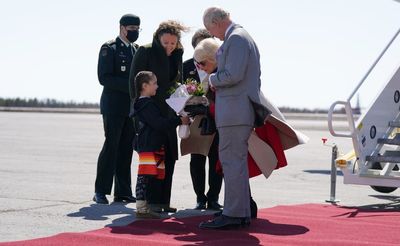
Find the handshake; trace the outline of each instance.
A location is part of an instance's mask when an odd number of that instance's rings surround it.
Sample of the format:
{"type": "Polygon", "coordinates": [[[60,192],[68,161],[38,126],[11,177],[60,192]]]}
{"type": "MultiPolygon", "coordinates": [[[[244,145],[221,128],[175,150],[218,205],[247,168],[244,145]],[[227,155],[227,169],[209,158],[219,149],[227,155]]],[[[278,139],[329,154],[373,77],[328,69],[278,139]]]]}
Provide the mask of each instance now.
{"type": "Polygon", "coordinates": [[[199,124],[199,128],[201,128],[200,135],[211,135],[215,133],[216,131],[216,127],[214,119],[213,119],[209,113],[209,107],[207,106],[202,105],[198,104],[200,105],[188,105],[184,107],[184,111],[187,112],[190,117],[194,117],[197,115],[205,115],[205,117],[201,119],[201,120],[199,124]]]}

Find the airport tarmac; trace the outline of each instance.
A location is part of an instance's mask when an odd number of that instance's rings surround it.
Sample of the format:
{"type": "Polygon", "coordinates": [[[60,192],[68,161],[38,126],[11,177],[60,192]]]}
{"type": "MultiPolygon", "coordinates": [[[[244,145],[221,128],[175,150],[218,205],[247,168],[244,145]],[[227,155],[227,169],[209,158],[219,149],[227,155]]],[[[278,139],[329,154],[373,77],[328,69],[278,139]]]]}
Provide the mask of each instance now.
{"type": "MultiPolygon", "coordinates": [[[[107,226],[125,225],[135,220],[134,214],[135,204],[114,203],[110,205],[97,205],[92,202],[97,159],[104,140],[101,116],[97,114],[16,112],[15,112],[0,112],[0,242],[12,241],[49,236],[63,232],[77,232],[97,229],[107,226]]],[[[287,117],[292,126],[311,138],[307,144],[286,151],[288,166],[273,172],[268,180],[261,176],[251,179],[252,194],[260,209],[280,205],[311,203],[323,203],[329,198],[330,182],[331,147],[323,145],[321,139],[328,138],[328,144],[336,143],[343,154],[352,148],[351,139],[335,138],[328,133],[325,117],[296,117],[292,115],[287,117]]],[[[338,173],[336,194],[342,206],[365,206],[369,207],[386,205],[400,204],[399,189],[390,194],[381,194],[366,186],[344,185],[342,176],[338,173]]],[[[210,211],[201,211],[193,210],[196,200],[189,173],[189,156],[182,156],[176,164],[171,203],[180,210],[173,216],[186,216],[211,213],[210,211]]],[[[137,156],[134,155],[132,172],[133,188],[135,184],[137,156]]],[[[339,120],[336,128],[343,130],[347,123],[339,120]]],[[[223,190],[220,196],[220,202],[223,203],[223,190]]]]}

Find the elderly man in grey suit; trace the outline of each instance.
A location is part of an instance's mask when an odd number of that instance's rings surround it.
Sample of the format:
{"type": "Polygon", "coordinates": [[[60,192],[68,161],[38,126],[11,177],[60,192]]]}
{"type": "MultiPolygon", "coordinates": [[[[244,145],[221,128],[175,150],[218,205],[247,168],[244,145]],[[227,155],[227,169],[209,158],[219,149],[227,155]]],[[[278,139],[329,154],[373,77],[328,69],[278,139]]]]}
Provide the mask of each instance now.
{"type": "MultiPolygon", "coordinates": [[[[222,164],[225,186],[224,208],[222,214],[209,221],[200,223],[199,227],[205,229],[223,229],[242,226],[250,224],[249,180],[247,163],[248,147],[248,140],[254,127],[262,124],[264,119],[259,120],[256,106],[260,104],[260,74],[260,57],[258,49],[254,41],[243,27],[232,22],[228,12],[218,7],[211,7],[204,12],[203,19],[204,26],[214,36],[220,39],[223,43],[217,53],[218,71],[210,75],[209,79],[210,85],[216,91],[216,123],[220,137],[219,144],[219,158],[222,164]]],[[[263,109],[264,116],[268,115],[267,109],[263,109]]]]}

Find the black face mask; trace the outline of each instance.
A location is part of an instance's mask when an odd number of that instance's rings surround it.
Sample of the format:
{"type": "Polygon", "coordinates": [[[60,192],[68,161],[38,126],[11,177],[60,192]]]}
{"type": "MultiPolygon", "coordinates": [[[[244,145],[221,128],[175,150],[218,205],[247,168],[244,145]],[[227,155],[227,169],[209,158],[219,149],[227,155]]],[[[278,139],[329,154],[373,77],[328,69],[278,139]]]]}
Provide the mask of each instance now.
{"type": "Polygon", "coordinates": [[[138,38],[139,34],[138,30],[132,30],[134,31],[128,30],[127,31],[127,36],[126,36],[129,41],[131,42],[135,42],[138,38]]]}

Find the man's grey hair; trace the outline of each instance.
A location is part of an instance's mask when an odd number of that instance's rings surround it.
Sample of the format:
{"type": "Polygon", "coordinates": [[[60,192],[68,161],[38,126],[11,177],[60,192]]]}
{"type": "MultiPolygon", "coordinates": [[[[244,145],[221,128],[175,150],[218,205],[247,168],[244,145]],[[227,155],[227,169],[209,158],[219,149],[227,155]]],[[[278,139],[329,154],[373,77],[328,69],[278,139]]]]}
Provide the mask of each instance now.
{"type": "Polygon", "coordinates": [[[221,21],[226,20],[230,20],[230,13],[223,9],[219,7],[211,7],[207,9],[206,9],[203,16],[203,21],[205,26],[209,26],[211,24],[215,24],[221,21]]]}

